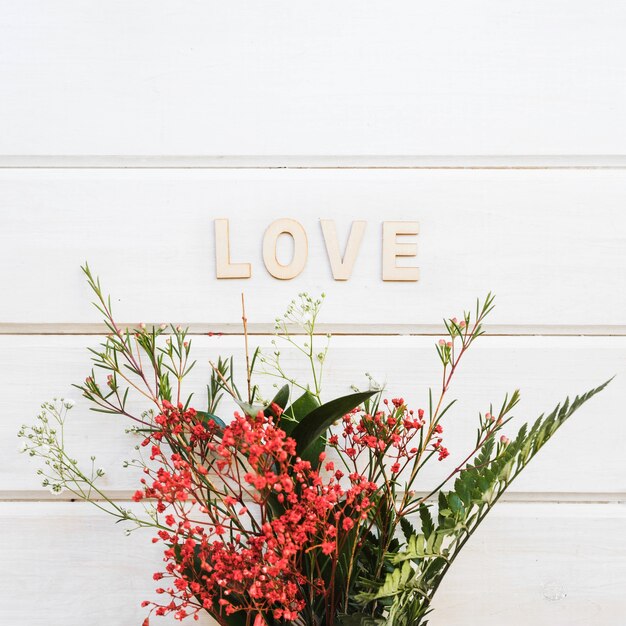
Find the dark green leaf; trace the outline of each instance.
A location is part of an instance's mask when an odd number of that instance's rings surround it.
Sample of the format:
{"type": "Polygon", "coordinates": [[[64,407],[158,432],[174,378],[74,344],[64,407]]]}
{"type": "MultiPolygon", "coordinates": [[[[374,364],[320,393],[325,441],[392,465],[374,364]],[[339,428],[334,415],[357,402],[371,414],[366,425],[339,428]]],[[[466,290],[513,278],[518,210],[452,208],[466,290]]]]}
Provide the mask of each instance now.
{"type": "Polygon", "coordinates": [[[264,414],[269,417],[270,415],[276,417],[277,416],[272,409],[272,405],[276,405],[282,409],[284,409],[289,399],[289,385],[284,385],[277,393],[268,406],[264,409],[264,414]]]}
{"type": "Polygon", "coordinates": [[[318,399],[310,391],[305,391],[293,404],[286,408],[281,422],[281,426],[289,435],[301,420],[315,409],[320,406],[318,399]]]}
{"type": "Polygon", "coordinates": [[[366,391],[352,394],[335,399],[318,407],[305,416],[293,430],[291,436],[296,440],[298,453],[304,459],[309,460],[313,464],[317,464],[317,457],[314,456],[321,440],[323,446],[323,437],[330,426],[336,421],[356,407],[366,399],[374,395],[377,391],[366,391]]]}
{"type": "Polygon", "coordinates": [[[434,523],[428,507],[426,504],[422,503],[420,505],[419,512],[421,520],[423,535],[428,539],[434,530],[434,523]]]}
{"type": "Polygon", "coordinates": [[[205,423],[211,421],[213,422],[222,429],[226,427],[225,423],[222,419],[217,416],[207,412],[201,411],[197,411],[197,414],[201,421],[205,423]]]}
{"type": "Polygon", "coordinates": [[[414,527],[406,518],[402,517],[400,519],[400,525],[405,538],[408,543],[411,536],[418,534],[417,530],[414,527]]]}

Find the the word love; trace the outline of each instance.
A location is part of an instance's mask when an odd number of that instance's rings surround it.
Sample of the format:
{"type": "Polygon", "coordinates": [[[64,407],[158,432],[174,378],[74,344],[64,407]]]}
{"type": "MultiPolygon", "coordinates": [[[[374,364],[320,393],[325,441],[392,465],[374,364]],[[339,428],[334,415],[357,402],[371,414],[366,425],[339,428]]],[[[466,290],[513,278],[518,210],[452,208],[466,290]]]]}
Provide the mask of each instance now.
{"type": "MultiPolygon", "coordinates": [[[[295,219],[283,218],[271,223],[265,231],[262,240],[262,254],[265,267],[269,274],[280,280],[289,280],[295,278],[305,269],[308,258],[308,236],[304,227],[295,219]],[[279,261],[277,253],[278,243],[280,236],[286,236],[292,239],[292,252],[290,260],[286,263],[279,261]]],[[[419,279],[419,267],[399,264],[399,260],[414,257],[417,253],[417,246],[413,238],[407,241],[407,237],[414,237],[419,233],[418,223],[411,221],[383,221],[382,226],[382,256],[381,261],[382,281],[405,281],[414,282],[419,279]]],[[[352,221],[350,232],[342,253],[334,220],[320,219],[320,225],[325,248],[334,280],[341,281],[349,280],[358,257],[367,226],[367,221],[352,221]]],[[[215,230],[216,278],[221,279],[249,279],[252,274],[252,265],[248,262],[232,262],[231,257],[231,239],[228,219],[215,219],[215,230]]]]}

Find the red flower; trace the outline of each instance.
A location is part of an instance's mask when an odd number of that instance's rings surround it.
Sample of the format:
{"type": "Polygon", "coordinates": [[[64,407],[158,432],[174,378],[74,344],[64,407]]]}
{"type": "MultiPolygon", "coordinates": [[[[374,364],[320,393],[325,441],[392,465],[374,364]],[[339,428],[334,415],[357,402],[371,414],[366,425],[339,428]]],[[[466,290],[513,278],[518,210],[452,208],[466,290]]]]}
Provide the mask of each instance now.
{"type": "MultiPolygon", "coordinates": [[[[172,584],[157,591],[172,598],[168,603],[155,605],[155,613],[161,616],[172,612],[177,619],[196,614],[204,607],[220,606],[226,615],[239,611],[270,612],[275,619],[295,620],[306,605],[299,591],[307,581],[300,568],[301,554],[315,549],[328,556],[335,553],[341,533],[349,532],[355,525],[354,516],[364,517],[372,505],[371,496],[378,488],[358,472],[350,473],[346,487],[339,483],[345,474],[334,470],[333,462],[326,463],[325,470],[331,474],[324,478],[310,463],[297,457],[295,443],[275,421],[261,412],[253,417],[236,414],[232,422],[220,433],[212,426],[204,427],[194,410],[164,402],[159,431],[151,434],[153,440],[185,440],[190,443],[168,458],[155,443],[153,450],[157,469],[145,468],[150,481],[144,479],[144,489],[135,494],[137,499],[148,498],[155,500],[157,511],[165,514],[165,522],[171,531],[160,530],[155,540],[165,542],[165,571],[157,573],[154,579],[169,578],[172,584]],[[273,498],[282,505],[281,514],[267,514],[273,498]],[[235,505],[245,498],[252,501],[256,512],[244,506],[235,511],[235,505]],[[198,522],[198,510],[208,518],[206,525],[198,522]],[[241,457],[246,458],[247,472],[240,473],[241,457]],[[213,484],[221,484],[226,492],[215,490],[213,484]],[[257,519],[266,520],[259,528],[257,519]],[[213,499],[222,501],[217,507],[213,499]]],[[[377,451],[386,445],[385,440],[367,435],[367,444],[377,451]]],[[[322,580],[315,582],[316,593],[326,593],[322,580]]],[[[321,453],[320,462],[327,456],[321,453]]]]}

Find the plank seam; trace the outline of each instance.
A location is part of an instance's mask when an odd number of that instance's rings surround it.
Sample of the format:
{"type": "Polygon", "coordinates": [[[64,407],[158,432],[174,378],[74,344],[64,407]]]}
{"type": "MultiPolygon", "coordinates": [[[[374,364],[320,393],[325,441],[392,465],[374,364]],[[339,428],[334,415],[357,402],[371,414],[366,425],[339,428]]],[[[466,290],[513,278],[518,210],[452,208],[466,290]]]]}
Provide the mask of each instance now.
{"type": "MultiPolygon", "coordinates": [[[[493,325],[485,327],[485,336],[514,336],[603,337],[619,337],[626,336],[626,325],[493,325]]],[[[440,336],[445,330],[441,324],[318,324],[317,328],[320,335],[330,333],[336,336],[440,336]]],[[[0,323],[0,336],[28,336],[33,335],[50,336],[103,335],[109,332],[104,324],[94,323],[6,323],[0,323]]],[[[240,324],[220,323],[213,324],[207,323],[179,322],[184,326],[189,326],[189,335],[212,335],[239,336],[243,334],[240,324]]],[[[251,336],[266,335],[273,335],[275,331],[273,323],[249,324],[248,331],[251,336]]],[[[138,322],[121,323],[121,327],[138,327],[138,322]]],[[[289,329],[291,334],[302,334],[301,330],[295,327],[289,329]]],[[[154,324],[158,326],[160,322],[149,322],[148,326],[154,324]]]]}
{"type": "Polygon", "coordinates": [[[473,169],[499,170],[626,169],[626,155],[406,155],[347,155],[343,156],[323,155],[109,155],[0,155],[0,169],[340,169],[376,169],[454,170],[473,169]]]}

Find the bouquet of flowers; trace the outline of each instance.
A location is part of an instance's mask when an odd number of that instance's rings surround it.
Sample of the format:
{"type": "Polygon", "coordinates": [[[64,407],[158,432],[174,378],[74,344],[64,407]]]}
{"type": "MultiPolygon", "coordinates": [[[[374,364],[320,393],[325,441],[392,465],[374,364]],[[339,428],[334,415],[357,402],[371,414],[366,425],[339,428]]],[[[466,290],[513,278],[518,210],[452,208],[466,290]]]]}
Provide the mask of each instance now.
{"type": "Polygon", "coordinates": [[[402,398],[385,399],[384,390],[370,381],[369,388],[329,400],[322,398],[320,385],[328,347],[318,348],[315,326],[323,299],[300,294],[276,322],[276,338],[272,352],[248,351],[247,319],[243,316],[246,350],[245,381],[237,385],[232,358],[212,362],[206,400],[199,407],[184,390],[185,379],[194,365],[191,356],[192,342],[185,328],[166,325],[125,329],[117,324],[99,281],[85,265],[84,270],[110,334],[91,352],[95,367],[79,388],[94,410],[129,419],[135,454],[124,465],[138,469],[141,477],[133,500],[141,505],[125,507],[110,499],[101,486],[102,469],[83,469],[64,446],[64,430],[70,401],[45,402],[34,426],[20,429],[28,455],[44,461],[38,473],[53,492],[67,490],[135,527],[150,528],[164,550],[164,566],[153,575],[161,601],[144,601],[149,616],[172,614],[180,620],[207,612],[221,625],[238,626],[294,624],[302,626],[424,626],[437,588],[468,540],[515,478],[571,415],[608,383],[561,404],[510,438],[502,433],[520,396],[515,390],[500,405],[478,415],[475,439],[461,462],[447,469],[443,480],[426,493],[415,490],[416,479],[427,463],[445,463],[444,421],[453,403],[446,396],[464,354],[481,334],[494,300],[491,294],[471,312],[445,320],[445,337],[436,344],[442,370],[441,389],[428,393],[424,408],[410,408],[402,398]],[[310,366],[310,382],[295,380],[283,369],[279,340],[300,351],[310,366]],[[231,420],[220,417],[220,402],[228,395],[238,407],[231,420]],[[270,375],[281,381],[269,398],[264,395],[260,377],[270,375]],[[137,415],[129,407],[129,393],[145,400],[145,410],[137,415]]]}

